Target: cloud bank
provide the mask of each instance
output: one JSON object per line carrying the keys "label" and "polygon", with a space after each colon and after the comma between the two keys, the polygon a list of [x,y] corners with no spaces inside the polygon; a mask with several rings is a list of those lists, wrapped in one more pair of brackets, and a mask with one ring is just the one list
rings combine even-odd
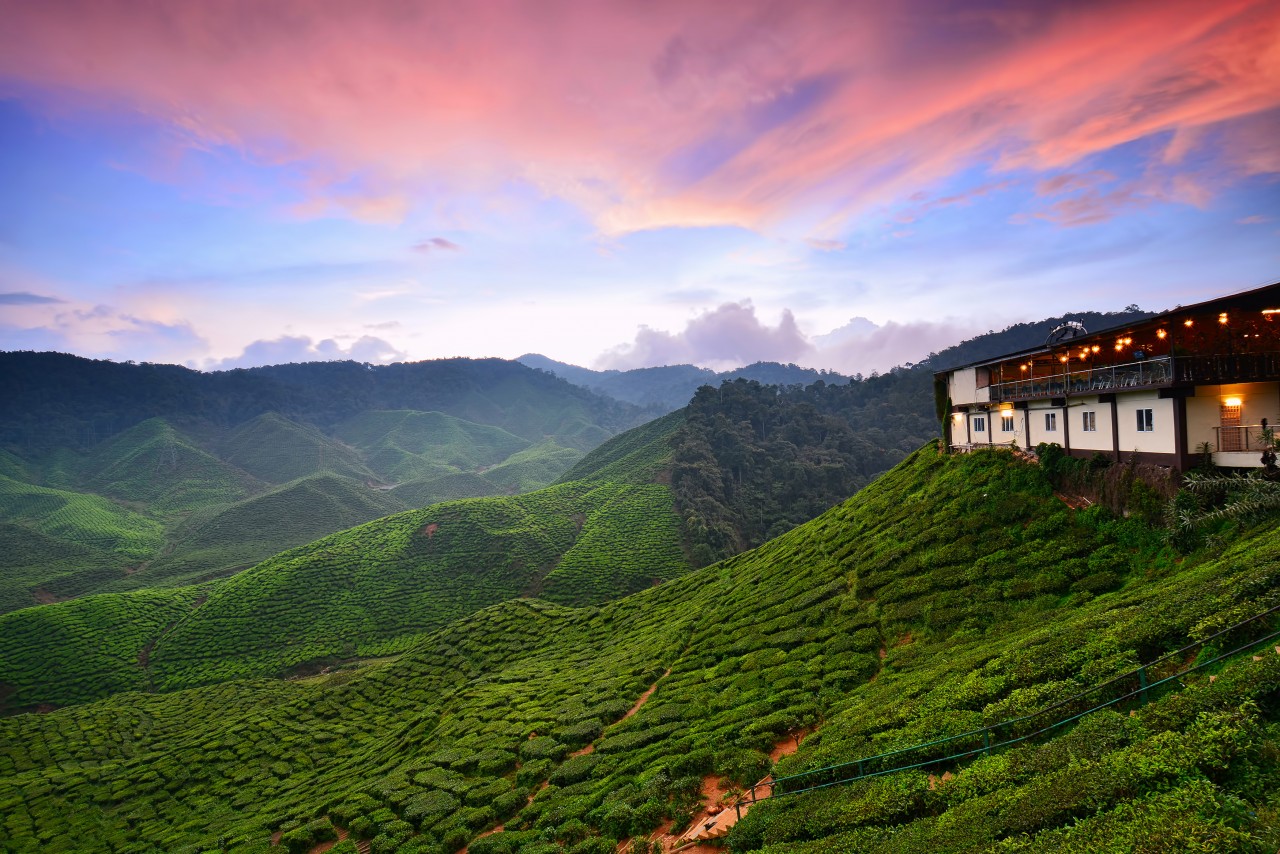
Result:
{"label": "cloud bank", "polygon": [[345,347],[332,338],[317,342],[309,336],[282,336],[278,339],[253,341],[239,355],[219,360],[211,360],[203,366],[203,370],[225,370],[270,365],[307,362],[351,360],[371,364],[385,364],[404,360],[407,354],[380,338],[365,335],[358,338]]}
{"label": "cloud bank", "polygon": [[669,332],[641,326],[632,342],[613,348],[596,359],[596,369],[626,369],[677,364],[692,364],[722,371],[761,361],[792,363],[849,374],[881,372],[903,364],[919,361],[933,352],[985,331],[963,321],[887,323],[881,326],[861,317],[853,317],[848,323],[824,335],[806,336],[799,328],[790,310],[784,310],[776,327],[760,321],[751,302],[727,303],[691,319],[681,331]]}

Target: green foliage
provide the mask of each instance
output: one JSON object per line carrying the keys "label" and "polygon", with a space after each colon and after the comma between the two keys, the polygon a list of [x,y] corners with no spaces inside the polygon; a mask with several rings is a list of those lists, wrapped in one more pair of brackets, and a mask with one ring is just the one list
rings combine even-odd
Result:
{"label": "green foliage", "polygon": [[[997,450],[948,459],[927,448],[828,513],[750,552],[616,601],[575,609],[528,599],[500,602],[438,627],[398,656],[337,679],[237,680],[170,694],[125,694],[47,714],[0,718],[0,803],[7,845],[16,851],[216,849],[220,837],[248,846],[325,817],[380,845],[470,847],[475,852],[593,850],[652,831],[667,817],[688,816],[704,774],[733,772],[746,781],[765,767],[764,753],[802,728],[817,727],[777,770],[787,773],[915,744],[1053,703],[1055,699],[1275,603],[1280,557],[1274,521],[1242,534],[1228,546],[1150,571],[1162,553],[1130,538],[1128,526],[1100,511],[1066,512],[1040,469]],[[1258,850],[1276,813],[1279,655],[1243,659],[1117,713],[1087,718],[1074,730],[951,768],[945,783],[916,771],[759,804],[733,829],[735,850],[811,851],[1142,850],[1143,840],[1165,840],[1164,850]],[[602,725],[593,753],[569,758],[567,730],[594,719]],[[1122,581],[1115,591],[1088,593],[1056,589],[1105,571]],[[622,715],[655,682],[657,688],[634,716]],[[471,841],[502,820],[504,831]],[[525,755],[518,771],[500,759]]]}

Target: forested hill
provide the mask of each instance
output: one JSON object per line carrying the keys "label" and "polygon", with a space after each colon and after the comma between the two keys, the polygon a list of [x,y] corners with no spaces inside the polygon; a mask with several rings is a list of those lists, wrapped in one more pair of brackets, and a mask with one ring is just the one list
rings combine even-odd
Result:
{"label": "forested hill", "polygon": [[575,384],[622,401],[645,407],[657,414],[663,414],[683,407],[699,387],[739,379],[747,379],[770,385],[807,385],[819,380],[826,382],[846,382],[849,378],[837,373],[772,362],[758,362],[735,370],[718,373],[709,369],[687,364],[640,368],[623,371],[617,370],[597,371],[553,360],[539,354],[527,354],[518,358],[519,363],[548,372]]}
{"label": "forested hill", "polygon": [[327,428],[368,410],[439,411],[477,423],[494,425],[534,442],[552,433],[564,444],[587,451],[608,436],[646,420],[636,406],[609,398],[514,362],[496,359],[453,359],[375,366],[350,361],[305,363],[205,373],[174,365],[117,363],[60,353],[0,352],[0,445],[25,455],[58,447],[87,448],[151,417],[231,427],[268,412]]}
{"label": "forested hill", "polygon": [[[836,372],[770,362],[758,362],[731,371],[719,372],[687,364],[633,369],[598,371],[557,361],[539,354],[526,354],[516,360],[530,367],[549,372],[570,382],[616,399],[646,407],[659,414],[675,410],[685,405],[699,387],[742,379],[778,386],[808,385],[820,381],[827,385],[863,382],[862,374],[849,377]],[[925,374],[1042,344],[1051,330],[1067,320],[1082,322],[1090,331],[1097,331],[1153,315],[1132,306],[1124,311],[1111,313],[1088,312],[1068,314],[1039,321],[1015,324],[999,332],[991,331],[929,355],[916,364],[891,371],[896,376],[907,368]],[[926,382],[919,405],[925,406],[932,397]],[[875,385],[871,393],[884,390],[883,384]]]}
{"label": "forested hill", "polygon": [[934,370],[1041,344],[1052,329],[1069,318],[1079,320],[1092,329],[1102,329],[1147,315],[1138,311],[1113,314],[1085,313],[1022,324],[977,337],[930,356],[919,364],[845,381],[818,380],[807,385],[780,383],[772,385],[741,378],[699,388],[686,408],[683,425],[672,435],[671,486],[686,545],[695,565],[703,565],[759,545],[816,516],[848,497],[939,433],[932,391]]}

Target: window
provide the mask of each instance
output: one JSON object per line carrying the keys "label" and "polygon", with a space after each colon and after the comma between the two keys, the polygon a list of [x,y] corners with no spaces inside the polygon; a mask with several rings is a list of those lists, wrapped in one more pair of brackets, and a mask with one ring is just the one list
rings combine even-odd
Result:
{"label": "window", "polygon": [[1002,426],[1001,428],[1003,432],[1014,432],[1014,416],[1002,416]]}
{"label": "window", "polygon": [[1096,432],[1096,413],[1093,411],[1086,411],[1082,413],[1082,428],[1084,432]]}
{"label": "window", "polygon": [[984,416],[975,416],[973,420],[973,430],[980,433],[986,431],[986,420]]}
{"label": "window", "polygon": [[1055,432],[1057,428],[1056,426],[1057,420],[1057,412],[1049,412],[1045,414],[1045,430],[1048,432]]}
{"label": "window", "polygon": [[1153,409],[1140,409],[1136,411],[1137,419],[1137,428],[1138,432],[1154,432]]}

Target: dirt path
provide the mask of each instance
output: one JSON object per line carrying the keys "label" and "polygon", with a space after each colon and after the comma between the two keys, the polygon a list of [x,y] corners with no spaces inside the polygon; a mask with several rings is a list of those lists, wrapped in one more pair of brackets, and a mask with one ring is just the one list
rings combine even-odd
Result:
{"label": "dirt path", "polygon": [[[722,778],[715,775],[707,775],[702,781],[702,795],[703,807],[683,834],[674,838],[668,834],[657,839],[662,845],[664,851],[678,850],[692,854],[715,851],[723,853],[723,849],[708,845],[706,840],[719,839],[726,835],[740,817],[738,810],[732,805],[740,793],[737,789],[727,786]],[[776,762],[783,757],[795,753],[813,729],[806,729],[788,735],[774,746],[769,755],[771,761]],[[771,795],[773,778],[771,774],[758,782],[754,788],[761,800]],[[741,809],[741,815],[745,815],[750,807],[745,805]]]}

